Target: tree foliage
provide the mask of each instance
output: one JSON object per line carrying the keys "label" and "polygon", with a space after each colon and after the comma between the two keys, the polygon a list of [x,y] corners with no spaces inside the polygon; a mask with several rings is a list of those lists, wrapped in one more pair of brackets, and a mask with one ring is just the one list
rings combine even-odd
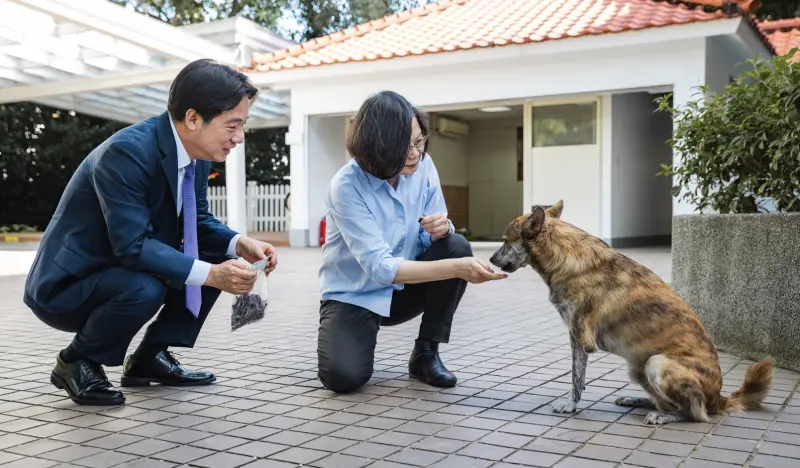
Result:
{"label": "tree foliage", "polygon": [[185,25],[237,16],[248,18],[286,37],[300,42],[323,36],[355,25],[427,3],[430,0],[109,0],[173,25]]}
{"label": "tree foliage", "polygon": [[757,6],[755,13],[758,18],[762,20],[773,20],[800,17],[800,0],[762,0]]}
{"label": "tree foliage", "polygon": [[752,67],[740,75],[720,93],[710,95],[706,87],[700,87],[700,96],[679,109],[673,107],[668,96],[659,99],[659,110],[672,112],[677,128],[669,142],[681,160],[672,167],[664,166],[662,175],[673,177],[677,184],[673,193],[696,206],[698,211],[710,209],[723,213],[751,213],[767,211],[800,212],[800,147],[797,143],[800,139],[800,64],[791,60],[795,53],[794,49],[788,55],[768,60],[751,59],[748,63]]}
{"label": "tree foliage", "polygon": [[42,228],[46,226],[70,177],[83,159],[100,143],[125,125],[87,116],[79,116],[74,113],[28,103],[0,105],[0,152],[0,226],[11,224],[26,224]]}
{"label": "tree foliage", "polygon": [[[32,225],[44,230],[68,181],[80,163],[92,149],[125,125],[71,112],[30,103],[0,105],[0,167],[0,225]],[[108,0],[172,25],[178,26],[239,16],[245,17],[288,38],[301,41],[321,36],[407,8],[424,4],[429,0]],[[262,184],[289,183],[289,149],[284,141],[286,128],[247,131],[245,145],[247,178]],[[214,177],[208,182],[212,185],[225,184],[224,164],[216,164]]]}

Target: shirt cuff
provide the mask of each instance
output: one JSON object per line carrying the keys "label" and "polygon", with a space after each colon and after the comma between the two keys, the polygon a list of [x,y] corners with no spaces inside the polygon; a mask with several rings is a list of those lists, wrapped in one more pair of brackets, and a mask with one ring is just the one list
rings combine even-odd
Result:
{"label": "shirt cuff", "polygon": [[186,285],[199,286],[203,286],[207,279],[211,268],[211,264],[203,261],[195,260],[186,281]]}
{"label": "shirt cuff", "polygon": [[420,234],[419,239],[422,245],[425,249],[431,247],[432,243],[431,235],[426,231],[423,230]]}
{"label": "shirt cuff", "polygon": [[236,253],[236,248],[238,241],[242,236],[241,234],[236,234],[232,239],[230,243],[226,254],[230,258],[238,258],[237,254]]}
{"label": "shirt cuff", "polygon": [[392,285],[395,290],[400,290],[404,289],[404,284],[397,284],[393,283],[399,269],[401,263],[405,261],[406,259],[402,257],[392,257],[382,261],[378,274],[378,284]]}

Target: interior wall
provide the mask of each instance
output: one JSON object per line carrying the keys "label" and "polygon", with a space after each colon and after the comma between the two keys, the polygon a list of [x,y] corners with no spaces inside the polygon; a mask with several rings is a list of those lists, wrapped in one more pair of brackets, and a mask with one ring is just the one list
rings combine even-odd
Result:
{"label": "interior wall", "polygon": [[433,130],[429,142],[429,151],[439,174],[441,185],[464,187],[467,186],[467,142],[466,138],[452,138],[443,136]]}
{"label": "interior wall", "polygon": [[466,164],[467,144],[467,139],[462,137],[444,136],[438,132],[436,123],[437,115],[433,113],[430,117],[431,132],[428,150],[436,166],[444,199],[447,206],[448,216],[457,230],[462,230],[469,227],[469,207]]}
{"label": "interior wall", "polygon": [[309,212],[310,216],[309,237],[309,246],[319,246],[319,223],[326,214],[325,196],[330,181],[339,169],[347,162],[345,140],[345,133],[347,122],[346,117],[309,117],[308,124],[308,151],[314,161],[309,167]]}
{"label": "interior wall", "polygon": [[672,212],[671,178],[655,175],[661,171],[661,164],[671,164],[672,150],[666,142],[672,134],[672,123],[669,113],[655,111],[658,105],[653,101],[657,96],[646,93],[631,93],[612,96],[612,127],[611,212],[611,228],[612,244],[620,246],[664,243],[671,234]]}
{"label": "interior wall", "polygon": [[467,161],[466,168],[469,191],[469,214],[471,235],[478,237],[502,237],[509,222],[521,214],[520,209],[523,193],[523,182],[517,180],[517,128],[523,125],[522,118],[508,118],[473,121],[467,141]]}

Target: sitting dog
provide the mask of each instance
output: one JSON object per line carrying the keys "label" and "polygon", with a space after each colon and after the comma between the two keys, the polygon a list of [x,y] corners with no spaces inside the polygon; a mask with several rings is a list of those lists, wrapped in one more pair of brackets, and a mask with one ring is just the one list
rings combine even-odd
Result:
{"label": "sitting dog", "polygon": [[517,218],[508,225],[502,246],[492,255],[490,262],[505,272],[513,272],[529,264],[539,274],[549,288],[551,301],[569,329],[572,354],[572,388],[566,400],[557,401],[551,408],[556,412],[574,412],[583,392],[588,354],[598,349],[620,356],[627,361],[630,378],[647,392],[651,398],[619,397],[614,404],[626,407],[655,408],[644,419],[645,424],[659,425],[679,421],[710,422],[708,414],[721,414],[759,407],[771,386],[773,367],[770,361],[758,361],[748,369],[742,386],[728,398],[721,395],[722,375],[715,347],[697,315],[683,299],[653,272],[618,252],[601,240],[560,219],[564,205],[561,200],[550,208],[536,207],[532,213]]}

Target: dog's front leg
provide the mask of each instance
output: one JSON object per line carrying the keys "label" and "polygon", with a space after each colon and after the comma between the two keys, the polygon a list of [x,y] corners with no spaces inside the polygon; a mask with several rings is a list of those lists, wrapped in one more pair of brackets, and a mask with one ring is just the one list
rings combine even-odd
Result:
{"label": "dog's front leg", "polygon": [[584,345],[577,339],[571,335],[570,340],[572,355],[572,388],[566,398],[558,401],[552,405],[552,411],[560,413],[568,413],[575,412],[583,390],[584,388],[586,369],[588,359],[588,355],[584,348]]}
{"label": "dog's front leg", "polygon": [[587,325],[587,318],[585,314],[576,312],[572,317],[571,332],[577,339],[579,344],[586,353],[594,353],[597,349],[595,333],[593,328]]}

